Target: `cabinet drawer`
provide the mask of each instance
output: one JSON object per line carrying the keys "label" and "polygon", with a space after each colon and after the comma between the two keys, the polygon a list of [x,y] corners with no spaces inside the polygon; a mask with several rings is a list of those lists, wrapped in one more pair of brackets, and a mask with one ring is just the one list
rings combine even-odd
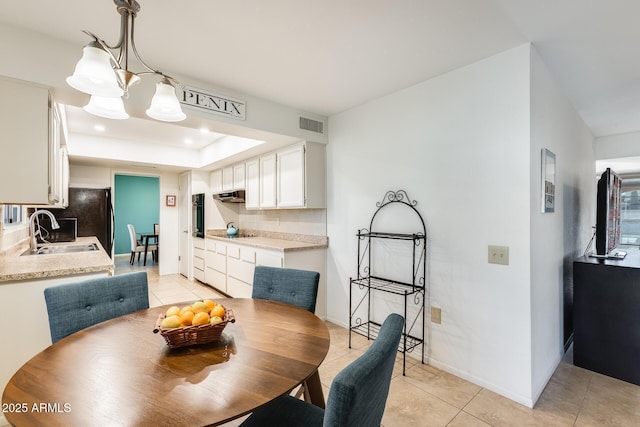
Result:
{"label": "cabinet drawer", "polygon": [[210,267],[222,273],[226,274],[227,268],[227,261],[226,256],[218,253],[209,253],[209,258],[207,258],[207,267]]}
{"label": "cabinet drawer", "polygon": [[240,246],[230,245],[227,248],[227,256],[232,258],[239,259],[240,259]]}
{"label": "cabinet drawer", "polygon": [[283,267],[283,253],[263,250],[256,251],[256,265],[259,265],[272,267],[276,267],[280,268]]}
{"label": "cabinet drawer", "polygon": [[252,286],[248,284],[238,280],[232,277],[227,277],[227,293],[231,296],[237,298],[252,298]]}
{"label": "cabinet drawer", "polygon": [[202,282],[205,282],[205,275],[203,270],[202,269],[194,268],[194,278]]}
{"label": "cabinet drawer", "polygon": [[248,247],[240,247],[240,258],[243,262],[247,262],[253,264],[257,263],[256,262],[256,251],[254,248]]}
{"label": "cabinet drawer", "polygon": [[194,257],[196,257],[204,259],[205,257],[205,253],[204,249],[194,247],[193,254]]}
{"label": "cabinet drawer", "polygon": [[215,247],[215,251],[220,254],[225,255],[227,254],[227,245],[224,243],[222,243],[216,242]]}
{"label": "cabinet drawer", "polygon": [[238,259],[228,258],[227,261],[227,272],[228,276],[229,276],[242,281],[248,284],[252,284],[253,280],[255,265],[247,262],[244,262]]}
{"label": "cabinet drawer", "polygon": [[208,251],[215,251],[216,243],[214,240],[210,239],[205,239],[205,249]]}
{"label": "cabinet drawer", "polygon": [[223,292],[226,292],[227,285],[226,284],[227,278],[226,274],[222,273],[211,268],[207,267],[205,271],[205,275],[206,283],[210,285]]}
{"label": "cabinet drawer", "polygon": [[205,248],[205,239],[201,238],[194,238],[193,240],[193,244],[194,248],[196,248],[204,250]]}
{"label": "cabinet drawer", "polygon": [[193,259],[193,264],[194,268],[202,270],[204,270],[204,260],[203,258],[195,257]]}

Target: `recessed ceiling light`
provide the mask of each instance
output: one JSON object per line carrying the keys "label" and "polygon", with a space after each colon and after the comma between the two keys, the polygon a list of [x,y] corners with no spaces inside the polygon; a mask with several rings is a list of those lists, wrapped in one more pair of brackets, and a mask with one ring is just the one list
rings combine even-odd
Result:
{"label": "recessed ceiling light", "polygon": [[187,138],[187,139],[184,140],[184,143],[188,145],[190,145],[194,142],[192,140]]}
{"label": "recessed ceiling light", "polygon": [[208,134],[209,133],[209,129],[202,127],[204,128],[200,128],[200,133],[204,134]]}
{"label": "recessed ceiling light", "polygon": [[101,125],[95,125],[94,128],[96,131],[100,131],[101,132],[105,131],[105,126]]}

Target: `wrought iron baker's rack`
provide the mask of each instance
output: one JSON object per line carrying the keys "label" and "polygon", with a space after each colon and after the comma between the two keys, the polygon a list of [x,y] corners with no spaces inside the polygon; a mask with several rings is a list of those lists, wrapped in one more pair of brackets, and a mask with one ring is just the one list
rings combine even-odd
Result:
{"label": "wrought iron baker's rack", "polygon": [[[353,332],[371,339],[376,339],[382,323],[372,320],[371,305],[372,294],[376,292],[383,292],[404,297],[404,314],[405,324],[398,351],[403,353],[403,375],[405,375],[406,361],[406,353],[409,353],[422,344],[422,363],[424,363],[425,347],[425,330],[424,317],[426,309],[426,245],[427,241],[425,222],[416,208],[417,201],[411,200],[405,190],[387,191],[381,201],[376,203],[377,209],[373,215],[368,229],[364,228],[357,231],[358,245],[357,278],[350,278],[349,313],[349,348],[351,348],[351,333]],[[371,246],[379,239],[388,239],[412,242],[413,247],[412,254],[412,279],[409,283],[375,275],[371,271]],[[412,210],[419,220],[421,228],[412,233],[381,232],[376,230],[374,222],[381,211],[391,205],[402,206]],[[408,303],[409,299],[419,311],[409,319],[408,314]],[[355,313],[366,301],[366,319],[362,319]],[[364,291],[361,298],[354,301],[354,287]]]}

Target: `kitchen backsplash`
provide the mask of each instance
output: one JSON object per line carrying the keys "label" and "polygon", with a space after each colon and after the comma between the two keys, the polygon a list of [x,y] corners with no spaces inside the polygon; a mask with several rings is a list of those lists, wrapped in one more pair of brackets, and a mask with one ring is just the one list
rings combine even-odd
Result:
{"label": "kitchen backsplash", "polygon": [[253,229],[253,230],[310,235],[326,236],[326,209],[321,209],[263,210],[257,211],[240,209],[238,226],[242,229]]}

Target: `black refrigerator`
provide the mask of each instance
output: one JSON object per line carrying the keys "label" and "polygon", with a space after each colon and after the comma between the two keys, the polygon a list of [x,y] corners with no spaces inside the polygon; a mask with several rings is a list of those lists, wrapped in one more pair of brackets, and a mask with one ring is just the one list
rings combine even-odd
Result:
{"label": "black refrigerator", "polygon": [[112,204],[111,188],[103,188],[99,189],[91,188],[77,188],[69,187],[69,204],[67,208],[63,209],[50,209],[56,218],[77,218],[77,233],[78,237],[84,237],[93,236],[97,237],[106,252],[111,256],[114,238],[113,229],[114,216]]}

